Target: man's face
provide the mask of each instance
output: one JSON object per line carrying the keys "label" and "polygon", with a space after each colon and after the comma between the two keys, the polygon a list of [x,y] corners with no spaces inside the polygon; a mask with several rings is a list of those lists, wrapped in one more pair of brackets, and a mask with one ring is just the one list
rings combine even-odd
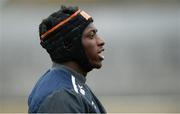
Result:
{"label": "man's face", "polygon": [[102,60],[104,60],[104,55],[103,57],[102,53],[104,50],[103,45],[104,47],[105,42],[97,35],[97,30],[95,26],[92,23],[88,25],[84,31],[82,37],[82,43],[84,47],[85,52],[89,61],[92,66],[92,67],[97,68],[101,68],[102,64]]}

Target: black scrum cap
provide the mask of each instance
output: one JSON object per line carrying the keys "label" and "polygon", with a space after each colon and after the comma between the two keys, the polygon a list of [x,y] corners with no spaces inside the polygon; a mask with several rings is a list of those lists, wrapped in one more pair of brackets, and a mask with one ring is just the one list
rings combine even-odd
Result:
{"label": "black scrum cap", "polygon": [[86,56],[82,43],[82,34],[84,30],[89,24],[93,22],[93,20],[91,16],[84,11],[80,9],[77,7],[68,7],[62,6],[60,10],[52,14],[46,19],[43,20],[39,27],[39,31],[41,43],[42,47],[46,49],[49,54],[51,58],[54,62],[60,63],[72,60],[77,61],[86,71],[90,71],[92,68]]}

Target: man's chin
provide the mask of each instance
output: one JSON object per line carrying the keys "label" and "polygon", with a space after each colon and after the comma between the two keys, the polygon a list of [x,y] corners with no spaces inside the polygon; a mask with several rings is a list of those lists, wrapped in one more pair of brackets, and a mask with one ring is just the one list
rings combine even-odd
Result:
{"label": "man's chin", "polygon": [[94,67],[94,68],[99,69],[103,66],[102,65],[100,62],[98,65],[97,63]]}

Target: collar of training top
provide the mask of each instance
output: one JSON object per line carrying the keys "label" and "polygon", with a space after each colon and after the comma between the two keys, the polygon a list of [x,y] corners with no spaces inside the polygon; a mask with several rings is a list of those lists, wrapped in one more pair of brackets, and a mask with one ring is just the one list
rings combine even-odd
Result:
{"label": "collar of training top", "polygon": [[71,68],[67,66],[57,63],[53,62],[52,68],[50,69],[64,69],[68,70],[71,74],[72,72],[73,77],[74,75],[76,79],[80,82],[84,84],[86,82],[86,78],[81,74],[77,72]]}
{"label": "collar of training top", "polygon": [[[66,19],[62,21],[58,24],[46,32],[40,36],[41,41],[42,41],[47,38],[48,35],[52,33],[52,32],[58,30],[56,29],[63,27],[61,26],[65,25],[70,21],[77,17],[82,17],[83,18],[78,18],[80,22],[81,21],[84,22],[88,22],[92,20],[92,17],[84,11],[79,9],[78,10]],[[81,19],[83,20],[80,20]]]}

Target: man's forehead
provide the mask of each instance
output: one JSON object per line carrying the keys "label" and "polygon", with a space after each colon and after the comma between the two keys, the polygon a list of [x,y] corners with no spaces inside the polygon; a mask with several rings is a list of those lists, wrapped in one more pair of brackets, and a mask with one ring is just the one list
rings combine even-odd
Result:
{"label": "man's forehead", "polygon": [[92,23],[90,23],[87,27],[87,28],[91,29],[93,29],[91,28],[96,29],[95,25]]}
{"label": "man's forehead", "polygon": [[86,28],[84,32],[87,33],[93,30],[96,30],[97,32],[97,29],[93,23],[89,24]]}

